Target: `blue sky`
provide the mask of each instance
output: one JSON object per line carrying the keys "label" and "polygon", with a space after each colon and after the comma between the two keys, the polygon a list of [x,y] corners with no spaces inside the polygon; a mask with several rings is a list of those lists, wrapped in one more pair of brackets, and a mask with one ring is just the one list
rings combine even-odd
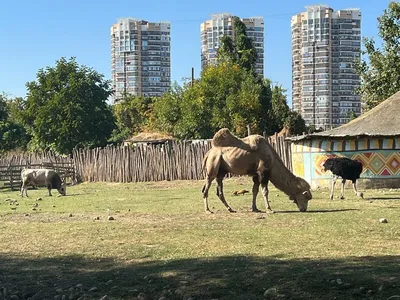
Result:
{"label": "blue sky", "polygon": [[291,103],[291,35],[290,26],[291,16],[304,11],[306,5],[327,4],[335,10],[350,8],[360,8],[362,13],[362,36],[378,38],[377,19],[389,5],[389,0],[370,1],[362,0],[341,0],[318,2],[312,2],[301,0],[282,0],[278,1],[264,0],[229,0],[203,0],[199,1],[179,0],[172,1],[160,0],[150,0],[146,1],[134,0],[104,1],[84,0],[24,0],[20,1],[2,1],[0,12],[0,31],[2,38],[0,53],[0,92],[4,92],[12,96],[26,96],[25,82],[34,80],[38,70],[47,66],[53,66],[60,57],[76,57],[78,63],[89,66],[105,75],[106,80],[110,78],[110,26],[120,17],[130,17],[147,20],[152,22],[163,21],[171,21],[171,79],[181,84],[182,78],[191,76],[191,67],[195,67],[195,76],[198,77],[200,72],[200,23],[210,18],[210,14],[226,12],[242,17],[263,16],[265,25],[265,67],[264,75],[288,90],[288,99]]}

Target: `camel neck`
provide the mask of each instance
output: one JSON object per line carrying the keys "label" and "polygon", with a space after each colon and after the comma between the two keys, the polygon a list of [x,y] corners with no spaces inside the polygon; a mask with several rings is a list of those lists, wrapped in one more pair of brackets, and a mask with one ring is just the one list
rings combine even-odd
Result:
{"label": "camel neck", "polygon": [[272,168],[271,169],[271,173],[270,180],[274,185],[274,186],[288,195],[292,194],[297,191],[296,176],[288,169],[280,159],[276,159]]}

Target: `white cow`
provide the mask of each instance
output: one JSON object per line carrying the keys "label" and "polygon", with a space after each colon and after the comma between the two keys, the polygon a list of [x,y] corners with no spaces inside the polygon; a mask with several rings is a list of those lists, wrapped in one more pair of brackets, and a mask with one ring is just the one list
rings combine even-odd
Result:
{"label": "white cow", "polygon": [[51,191],[54,188],[58,190],[61,195],[66,195],[66,184],[61,179],[58,173],[51,169],[23,169],[21,172],[21,177],[22,183],[20,193],[22,198],[23,196],[24,189],[26,197],[28,197],[27,190],[27,186],[32,183],[36,186],[37,185],[44,185],[48,188],[49,196],[52,196]]}

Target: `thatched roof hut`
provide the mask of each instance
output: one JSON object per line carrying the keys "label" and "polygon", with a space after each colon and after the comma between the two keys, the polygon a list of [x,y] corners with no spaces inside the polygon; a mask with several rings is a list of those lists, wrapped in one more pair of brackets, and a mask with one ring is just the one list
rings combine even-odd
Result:
{"label": "thatched roof hut", "polygon": [[137,144],[162,144],[175,140],[173,137],[163,133],[155,132],[142,132],[124,141],[124,145]]}
{"label": "thatched roof hut", "polygon": [[400,187],[400,92],[397,92],[374,108],[348,123],[337,128],[327,131],[287,138],[286,140],[292,141],[291,149],[293,170],[296,175],[305,177],[313,187],[325,186],[329,185],[330,174],[323,172],[322,165],[328,157],[337,156],[343,156],[362,161],[364,169],[361,177],[363,185],[367,187]]}
{"label": "thatched roof hut", "polygon": [[391,137],[400,136],[400,91],[399,91],[372,109],[355,119],[346,124],[331,130],[311,134],[288,138],[288,140],[296,141],[318,137],[341,137],[339,138],[348,137]]}

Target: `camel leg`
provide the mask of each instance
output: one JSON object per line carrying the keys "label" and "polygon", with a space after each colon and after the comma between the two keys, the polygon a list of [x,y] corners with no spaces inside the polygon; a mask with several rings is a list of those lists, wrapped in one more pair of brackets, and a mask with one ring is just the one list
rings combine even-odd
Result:
{"label": "camel leg", "polygon": [[258,194],[260,183],[258,176],[253,176],[253,180],[252,197],[253,195],[252,202],[252,212],[260,212],[260,211],[257,207],[256,203],[256,199]]}
{"label": "camel leg", "polygon": [[337,177],[338,176],[334,176],[332,180],[331,192],[330,196],[330,200],[333,200],[334,196],[334,188],[336,183]]}
{"label": "camel leg", "polygon": [[362,192],[358,192],[357,189],[356,185],[356,181],[354,181],[352,182],[353,186],[353,189],[356,195],[362,198],[363,198],[363,194]]}
{"label": "camel leg", "polygon": [[204,203],[204,208],[206,213],[211,213],[213,212],[209,209],[208,202],[208,192],[212,182],[217,176],[219,169],[221,161],[221,157],[220,154],[208,151],[203,161],[203,171],[204,169],[206,175],[205,178],[205,184],[203,187],[202,191]]}
{"label": "camel leg", "polygon": [[211,185],[213,179],[212,179],[208,177],[206,178],[206,182],[202,189],[203,198],[204,204],[204,208],[206,213],[211,213],[213,212],[209,209],[208,202],[208,192]]}
{"label": "camel leg", "polygon": [[268,211],[273,213],[274,212],[271,208],[269,203],[268,196],[269,192],[268,187],[268,181],[266,182],[262,182],[261,184],[262,190],[262,194],[264,198],[265,202],[266,210],[267,213]]}
{"label": "camel leg", "polygon": [[217,195],[221,201],[225,206],[229,212],[235,212],[228,204],[225,199],[224,197],[223,190],[223,177],[219,177],[221,176],[217,177]]}
{"label": "camel leg", "polygon": [[343,199],[341,200],[345,199],[344,196],[344,189],[346,181],[346,179],[343,179],[342,182],[341,191],[341,195],[340,199]]}

